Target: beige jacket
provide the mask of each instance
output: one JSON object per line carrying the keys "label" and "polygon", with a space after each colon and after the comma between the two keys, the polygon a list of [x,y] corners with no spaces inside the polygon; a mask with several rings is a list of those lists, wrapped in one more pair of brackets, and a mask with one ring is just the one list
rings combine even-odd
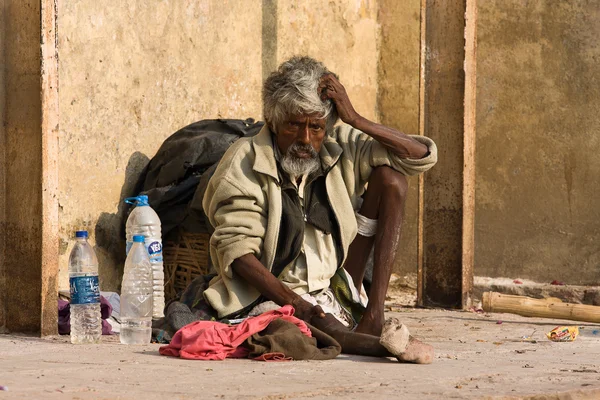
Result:
{"label": "beige jacket", "polygon": [[[220,318],[234,314],[253,303],[260,296],[259,292],[233,273],[231,265],[234,260],[251,252],[271,271],[276,250],[282,209],[281,195],[271,133],[266,126],[255,137],[238,139],[225,153],[208,184],[203,200],[203,209],[215,231],[210,240],[210,252],[213,265],[218,273],[204,293],[205,298],[218,313]],[[421,136],[411,136],[428,147],[429,155],[421,159],[401,159],[365,133],[344,124],[335,128],[332,136],[326,137],[320,152],[323,169],[333,166],[326,177],[326,187],[332,208],[340,227],[344,260],[347,255],[348,248],[358,232],[354,212],[373,168],[378,166],[387,165],[406,175],[413,175],[426,171],[437,162],[437,147],[431,139]]]}

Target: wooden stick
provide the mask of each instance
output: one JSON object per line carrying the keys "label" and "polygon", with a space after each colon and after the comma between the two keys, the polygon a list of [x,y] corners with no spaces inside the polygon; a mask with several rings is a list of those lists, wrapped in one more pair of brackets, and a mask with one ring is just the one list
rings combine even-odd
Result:
{"label": "wooden stick", "polygon": [[600,323],[600,307],[596,306],[578,304],[564,303],[560,300],[555,298],[541,299],[536,299],[524,296],[506,295],[495,292],[485,292],[483,295],[483,310],[487,312],[496,312],[511,313],[528,317],[537,317],[563,319],[596,323]]}

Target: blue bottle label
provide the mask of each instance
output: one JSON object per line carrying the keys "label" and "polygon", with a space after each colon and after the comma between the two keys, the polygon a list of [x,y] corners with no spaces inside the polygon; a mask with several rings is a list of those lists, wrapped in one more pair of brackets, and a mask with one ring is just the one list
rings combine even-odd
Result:
{"label": "blue bottle label", "polygon": [[162,245],[161,243],[157,241],[153,241],[149,243],[148,244],[148,240],[146,243],[147,247],[147,251],[151,262],[161,262],[163,261],[162,252]]}
{"label": "blue bottle label", "polygon": [[100,301],[99,282],[97,274],[96,276],[92,276],[70,277],[70,284],[71,304],[77,305],[78,304],[90,304],[99,303]]}

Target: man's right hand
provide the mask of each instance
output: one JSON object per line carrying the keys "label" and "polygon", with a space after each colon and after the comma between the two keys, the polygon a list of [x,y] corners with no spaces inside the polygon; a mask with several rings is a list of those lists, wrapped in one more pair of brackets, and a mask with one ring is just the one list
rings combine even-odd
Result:
{"label": "man's right hand", "polygon": [[250,285],[258,290],[263,296],[281,306],[288,304],[293,306],[295,310],[294,316],[310,323],[311,318],[325,318],[326,314],[323,311],[320,306],[314,306],[303,299],[282,282],[275,277],[268,269],[264,267],[254,254],[247,254],[233,261],[232,266],[234,273],[238,274]]}
{"label": "man's right hand", "polygon": [[295,308],[294,316],[298,318],[310,323],[313,317],[320,318],[325,318],[325,314],[321,307],[317,305],[315,306],[301,298],[302,297],[298,297],[293,300],[291,305]]}

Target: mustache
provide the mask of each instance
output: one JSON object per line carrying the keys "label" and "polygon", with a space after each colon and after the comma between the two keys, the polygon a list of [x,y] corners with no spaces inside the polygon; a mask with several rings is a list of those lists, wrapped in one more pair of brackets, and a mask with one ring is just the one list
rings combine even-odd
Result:
{"label": "mustache", "polygon": [[295,142],[287,149],[286,154],[287,155],[294,156],[295,154],[302,153],[307,153],[311,155],[311,157],[315,158],[318,157],[318,154],[312,146],[312,145]]}

